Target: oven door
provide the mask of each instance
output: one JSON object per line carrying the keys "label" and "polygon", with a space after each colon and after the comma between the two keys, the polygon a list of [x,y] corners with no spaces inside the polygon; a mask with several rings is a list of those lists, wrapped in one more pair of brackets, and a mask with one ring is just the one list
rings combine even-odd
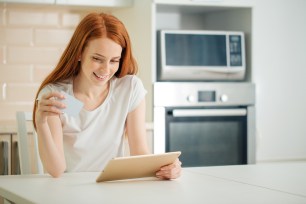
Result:
{"label": "oven door", "polygon": [[182,151],[180,158],[184,167],[208,166],[246,164],[247,162],[247,109],[239,107],[222,108],[217,108],[166,108],[165,111],[165,148],[166,152],[173,151]]}

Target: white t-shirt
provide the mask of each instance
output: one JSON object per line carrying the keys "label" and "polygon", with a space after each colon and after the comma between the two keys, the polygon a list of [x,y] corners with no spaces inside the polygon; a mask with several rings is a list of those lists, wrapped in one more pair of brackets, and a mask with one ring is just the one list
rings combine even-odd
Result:
{"label": "white t-shirt", "polygon": [[[67,168],[66,170],[70,172],[75,171],[101,171],[109,160],[115,157],[123,156],[124,150],[124,133],[126,120],[128,113],[134,110],[141,102],[147,92],[144,88],[140,79],[134,75],[127,75],[127,76],[120,78],[113,77],[111,80],[109,93],[105,100],[99,107],[92,111],[88,111],[83,108],[77,117],[72,117],[62,113],[61,118],[63,129],[63,141]],[[38,99],[40,99],[42,95],[52,91],[63,91],[73,96],[73,88],[72,79],[66,83],[54,84],[47,85],[39,94]]]}

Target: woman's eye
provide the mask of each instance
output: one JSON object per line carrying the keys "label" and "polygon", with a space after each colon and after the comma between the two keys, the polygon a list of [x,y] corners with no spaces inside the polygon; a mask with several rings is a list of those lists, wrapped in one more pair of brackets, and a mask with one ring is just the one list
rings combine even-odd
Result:
{"label": "woman's eye", "polygon": [[102,62],[102,60],[101,59],[96,57],[92,57],[93,60],[98,62]]}

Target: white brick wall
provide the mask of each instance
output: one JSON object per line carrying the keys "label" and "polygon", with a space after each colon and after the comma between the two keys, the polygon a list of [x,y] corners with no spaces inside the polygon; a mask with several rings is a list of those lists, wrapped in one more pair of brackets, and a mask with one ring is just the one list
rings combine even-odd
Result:
{"label": "white brick wall", "polygon": [[48,26],[55,27],[59,25],[59,14],[55,12],[52,11],[48,12],[42,12],[38,10],[30,10],[26,9],[28,10],[12,10],[8,11],[8,19],[7,24],[9,25],[22,26],[20,27],[33,26],[45,27]]}
{"label": "white brick wall", "polygon": [[41,82],[45,77],[55,66],[63,50],[68,43],[76,26],[86,11],[70,11],[67,9],[62,9],[51,7],[45,7],[42,9],[38,7],[20,7],[8,6],[4,4],[0,4],[0,121],[15,121],[15,111],[32,111],[34,99],[37,89]]}
{"label": "white brick wall", "polygon": [[30,45],[33,41],[32,37],[33,29],[31,28],[11,28],[7,27],[6,29],[1,29],[0,32],[0,43],[3,44],[10,44],[15,45],[13,44],[20,45]]}
{"label": "white brick wall", "polygon": [[16,65],[0,64],[0,82],[13,83],[31,83],[32,81],[32,71],[33,69],[31,65]]}
{"label": "white brick wall", "polygon": [[5,9],[1,8],[0,9],[0,26],[3,26],[5,21]]}

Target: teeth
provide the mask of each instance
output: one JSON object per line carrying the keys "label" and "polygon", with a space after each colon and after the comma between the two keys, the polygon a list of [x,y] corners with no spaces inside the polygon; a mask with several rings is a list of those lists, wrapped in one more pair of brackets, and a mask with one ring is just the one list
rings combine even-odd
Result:
{"label": "teeth", "polygon": [[101,79],[103,79],[107,78],[107,75],[99,75],[95,73],[94,72],[95,76],[96,76]]}

